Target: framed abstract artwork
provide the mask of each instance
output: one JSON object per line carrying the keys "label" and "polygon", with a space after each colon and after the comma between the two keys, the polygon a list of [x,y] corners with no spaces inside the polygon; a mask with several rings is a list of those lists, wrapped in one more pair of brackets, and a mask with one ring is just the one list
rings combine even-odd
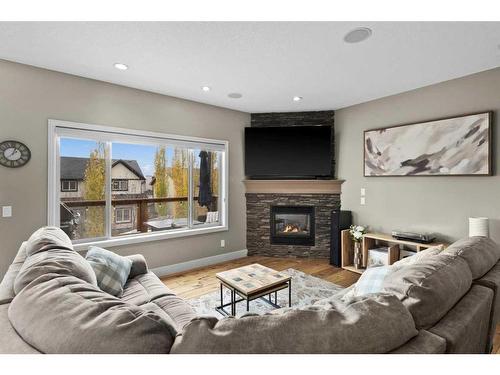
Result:
{"label": "framed abstract artwork", "polygon": [[492,174],[492,111],[455,117],[369,130],[364,131],[364,176],[368,177],[373,176],[487,176]]}

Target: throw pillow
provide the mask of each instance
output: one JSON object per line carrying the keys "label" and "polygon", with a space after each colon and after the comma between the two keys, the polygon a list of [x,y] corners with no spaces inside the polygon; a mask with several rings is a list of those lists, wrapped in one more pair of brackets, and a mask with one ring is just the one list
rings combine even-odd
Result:
{"label": "throw pillow", "polygon": [[119,297],[123,294],[123,288],[129,276],[132,265],[132,261],[129,259],[116,254],[110,251],[97,247],[91,246],[86,256],[87,261],[89,262],[95,273],[98,285],[100,289],[114,296]]}
{"label": "throw pillow", "polygon": [[376,267],[369,268],[364,271],[353,289],[349,295],[344,296],[344,298],[355,297],[363,296],[369,294],[377,293],[381,292],[383,287],[383,283],[386,277],[394,268],[391,266],[382,266]]}
{"label": "throw pillow", "polygon": [[421,262],[424,259],[430,256],[433,256],[439,254],[443,249],[443,245],[438,245],[421,251],[411,256],[402,259],[394,263],[393,265],[397,267],[400,266],[404,266]]}

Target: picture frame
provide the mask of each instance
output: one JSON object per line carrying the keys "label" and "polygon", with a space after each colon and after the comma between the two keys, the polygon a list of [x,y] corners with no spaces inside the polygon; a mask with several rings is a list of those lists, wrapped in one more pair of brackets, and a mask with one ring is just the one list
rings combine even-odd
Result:
{"label": "picture frame", "polygon": [[449,117],[366,130],[363,133],[363,173],[365,177],[451,176],[491,176],[493,172],[492,137],[493,111],[486,111]]}

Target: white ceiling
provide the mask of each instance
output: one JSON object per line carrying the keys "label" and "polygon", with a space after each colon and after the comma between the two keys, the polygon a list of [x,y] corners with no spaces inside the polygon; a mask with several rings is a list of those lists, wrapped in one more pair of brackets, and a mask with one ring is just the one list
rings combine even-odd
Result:
{"label": "white ceiling", "polygon": [[[86,22],[82,23],[30,22],[0,22],[0,58],[191,100],[249,112],[292,111],[336,109],[409,90],[500,66],[500,22],[299,22]],[[342,37],[350,30],[361,25],[373,29],[372,38],[358,44],[346,44]],[[112,66],[116,62],[126,63],[130,68],[126,71],[119,71]],[[231,99],[226,95],[233,92],[243,93],[243,98]],[[292,102],[292,96],[303,96],[302,102]],[[213,89],[207,93],[199,88],[206,84]]]}

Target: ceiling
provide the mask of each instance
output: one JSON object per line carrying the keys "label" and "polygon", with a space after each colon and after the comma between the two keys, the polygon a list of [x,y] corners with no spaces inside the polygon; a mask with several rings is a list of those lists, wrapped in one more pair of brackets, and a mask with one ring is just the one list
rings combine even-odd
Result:
{"label": "ceiling", "polygon": [[[140,89],[248,112],[295,111],[337,109],[500,66],[500,22],[100,22],[0,22],[0,58]],[[370,39],[356,44],[344,43],[343,36],[355,27],[370,27],[373,33]],[[126,64],[130,67],[125,71],[116,70],[112,65],[118,62]],[[227,94],[236,92],[244,95],[238,99],[229,98]],[[211,86],[210,92],[201,91],[201,86]],[[295,102],[291,99],[295,96],[302,96],[303,100]]]}

